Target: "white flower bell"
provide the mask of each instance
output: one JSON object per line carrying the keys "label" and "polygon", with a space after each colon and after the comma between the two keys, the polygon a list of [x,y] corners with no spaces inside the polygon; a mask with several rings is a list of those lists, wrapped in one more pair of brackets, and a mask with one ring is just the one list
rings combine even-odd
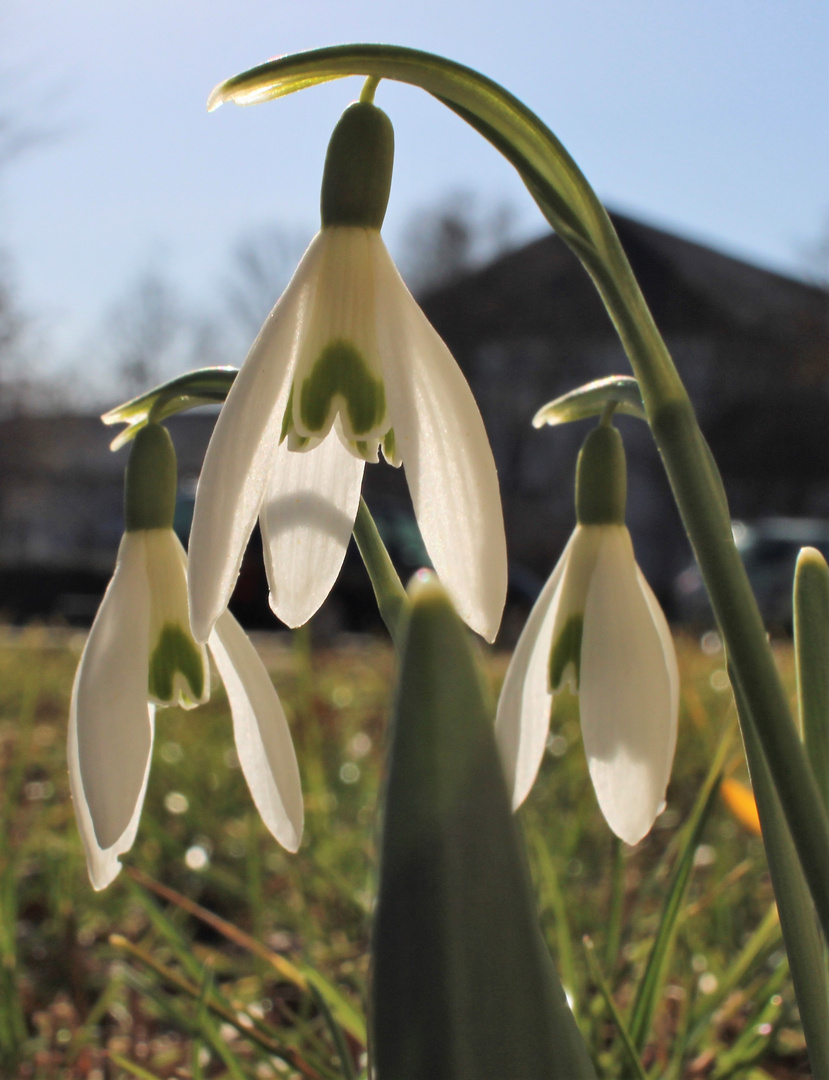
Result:
{"label": "white flower bell", "polygon": [[626,489],[624,450],[618,431],[604,423],[590,433],[580,454],[577,476],[577,527],[529,616],[506,675],[498,705],[496,732],[515,808],[523,802],[533,784],[544,753],[553,695],[566,681],[578,695],[582,734],[591,777],[601,810],[614,833],[631,845],[637,843],[650,829],[664,799],[675,750],[679,697],[679,677],[673,641],[664,614],[636,563],[624,516]]}
{"label": "white flower bell", "polygon": [[329,144],[322,189],[322,226],[251,349],[217,421],[199,481],[190,546],[190,600],[195,640],[205,641],[234,588],[246,544],[258,516],[261,525],[272,609],[289,627],[304,624],[326,598],[340,570],[356,516],[365,461],[378,461],[378,447],[392,465],[404,465],[419,528],[437,573],[466,623],[491,641],[497,632],[506,594],[507,566],[503,521],[496,470],[481,417],[464,376],[402,282],[379,234],[391,185],[394,134],[387,116],[372,104],[359,101],[344,113]]}
{"label": "white flower bell", "polygon": [[[209,672],[205,648],[195,643],[190,630],[186,580],[187,557],[172,528],[176,483],[175,455],[167,430],[152,423],[137,434],[126,474],[126,531],[120,546],[115,572],[94,621],[79,664],[72,691],[68,737],[69,779],[92,886],[102,890],[121,870],[118,856],[128,851],[134,842],[147,786],[153,742],[155,706],[177,705],[190,709],[209,697]],[[249,639],[229,612],[222,614],[207,643],[223,681],[231,709],[238,757],[255,803],[267,827],[282,845],[293,852],[299,847],[303,825],[303,804],[297,763],[286,719],[271,679]]]}

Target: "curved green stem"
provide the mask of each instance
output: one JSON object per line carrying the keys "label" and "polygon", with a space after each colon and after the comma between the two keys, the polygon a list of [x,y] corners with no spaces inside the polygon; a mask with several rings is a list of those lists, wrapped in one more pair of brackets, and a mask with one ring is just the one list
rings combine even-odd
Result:
{"label": "curved green stem", "polygon": [[371,514],[363,498],[361,497],[353,531],[354,538],[370,578],[380,614],[396,647],[400,649],[402,636],[410,608],[409,598],[396,572]]}

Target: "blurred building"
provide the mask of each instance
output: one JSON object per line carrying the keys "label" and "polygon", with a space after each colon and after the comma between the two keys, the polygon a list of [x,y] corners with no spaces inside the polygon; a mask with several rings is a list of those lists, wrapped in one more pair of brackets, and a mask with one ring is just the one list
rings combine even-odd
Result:
{"label": "blurred building", "polygon": [[[748,264],[616,214],[613,220],[649,305],[693,399],[702,426],[722,470],[734,517],[750,519],[771,515],[829,517],[829,305],[826,291]],[[573,480],[576,454],[588,428],[585,423],[535,431],[529,421],[542,404],[582,383],[604,375],[629,373],[628,364],[592,283],[564,244],[552,233],[422,298],[423,307],[468,377],[484,417],[499,470],[506,522],[513,598],[525,606],[555,562],[573,526]],[[127,450],[112,454],[107,447],[114,433],[95,417],[75,416],[17,417],[0,420],[0,612],[14,618],[54,614],[82,623],[90,618],[113,565],[122,529],[122,479]],[[668,597],[672,580],[691,557],[649,430],[640,422],[621,417],[629,461],[629,520],[640,562],[658,593]],[[367,468],[364,490],[405,572],[420,561],[404,477],[396,469]],[[202,410],[170,422],[181,469],[180,531],[186,535],[196,480],[215,416]],[[248,570],[241,583],[237,603],[255,622],[264,612],[264,576]],[[348,561],[336,618],[348,626],[350,604],[365,586],[361,567]]]}

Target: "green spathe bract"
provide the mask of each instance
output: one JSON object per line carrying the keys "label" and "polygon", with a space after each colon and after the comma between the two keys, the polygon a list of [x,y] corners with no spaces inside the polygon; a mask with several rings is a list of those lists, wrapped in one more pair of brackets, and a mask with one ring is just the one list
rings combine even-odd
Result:
{"label": "green spathe bract", "polygon": [[204,692],[204,669],[202,657],[188,630],[168,621],[162,628],[149,660],[149,675],[148,686],[150,695],[159,702],[169,702],[173,698],[176,674],[180,673],[188,683],[193,701],[200,701]]}
{"label": "green spathe bract", "polygon": [[125,527],[127,532],[160,528],[171,528],[174,519],[177,485],[177,469],[175,452],[170,437],[165,428],[158,424],[151,423],[139,430],[134,440],[127,466],[125,480]]}
{"label": "green spathe bract", "polygon": [[520,835],[512,814],[481,682],[466,631],[439,585],[430,582],[415,591],[402,652],[387,789],[378,902],[373,938],[374,975],[372,985],[375,1058],[378,1080],[481,1080],[484,1076],[578,1080],[596,1075],[540,933]]}
{"label": "green spathe bract", "polygon": [[344,340],[336,340],[327,345],[315,363],[309,375],[301,384],[300,397],[300,417],[307,430],[317,432],[323,430],[335,397],[343,398],[351,429],[355,436],[366,435],[381,424],[386,411],[385,391],[382,379],[373,378],[366,362],[353,344]]}

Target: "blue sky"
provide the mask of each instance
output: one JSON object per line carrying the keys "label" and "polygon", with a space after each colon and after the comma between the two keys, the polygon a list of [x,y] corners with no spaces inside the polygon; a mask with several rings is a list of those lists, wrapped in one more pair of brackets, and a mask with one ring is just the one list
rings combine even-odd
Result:
{"label": "blue sky", "polygon": [[[55,364],[91,348],[103,313],[143,270],[162,269],[194,306],[216,304],[230,250],[240,235],[272,222],[312,234],[317,225],[319,177],[327,139],[340,111],[359,92],[359,81],[340,82],[264,105],[205,112],[206,95],[219,80],[280,53],[346,41],[389,41],[439,52],[480,69],[520,96],[556,131],[608,205],[786,273],[803,270],[803,249],[815,241],[829,218],[829,6],[822,0],[583,0],[579,4],[536,1],[294,0],[198,0],[6,0],[0,12],[0,110],[58,133],[0,173],[0,244],[11,253],[23,303],[39,318]],[[385,234],[394,252],[407,216],[451,190],[473,190],[484,203],[512,202],[522,236],[541,232],[544,222],[509,166],[457,118],[415,88],[383,85],[376,98],[395,123],[398,159]]]}

